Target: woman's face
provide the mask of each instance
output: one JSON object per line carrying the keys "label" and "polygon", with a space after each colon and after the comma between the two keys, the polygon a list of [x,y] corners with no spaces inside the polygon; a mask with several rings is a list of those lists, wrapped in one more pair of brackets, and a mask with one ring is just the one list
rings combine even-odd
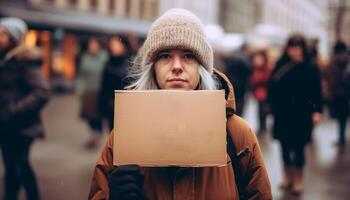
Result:
{"label": "woman's face", "polygon": [[97,39],[93,38],[91,38],[90,40],[89,38],[88,45],[88,50],[91,54],[95,54],[99,52],[101,48],[99,43]]}
{"label": "woman's face", "polygon": [[302,62],[304,58],[303,57],[303,52],[301,47],[299,46],[292,46],[287,49],[287,53],[290,58],[293,62],[298,62],[296,63]]}
{"label": "woman's face", "polygon": [[252,62],[253,62],[253,66],[256,68],[262,68],[264,66],[265,62],[264,57],[261,55],[258,54],[254,56]]}
{"label": "woman's face", "polygon": [[11,43],[10,40],[10,36],[6,30],[2,27],[0,25],[0,51],[3,51],[10,47]]}
{"label": "woman's face", "polygon": [[161,89],[174,89],[191,90],[195,90],[198,85],[200,80],[199,69],[199,63],[192,52],[188,50],[174,49],[166,50],[159,52],[156,58],[155,65],[155,71],[156,79],[158,84]]}
{"label": "woman's face", "polygon": [[118,37],[113,37],[110,39],[109,46],[110,50],[112,55],[116,56],[120,56],[125,54],[126,52],[126,50],[123,44]]}

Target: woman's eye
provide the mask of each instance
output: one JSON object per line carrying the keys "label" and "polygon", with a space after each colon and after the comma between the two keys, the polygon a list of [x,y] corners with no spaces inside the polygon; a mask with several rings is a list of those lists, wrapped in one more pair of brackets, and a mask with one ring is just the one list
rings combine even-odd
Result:
{"label": "woman's eye", "polygon": [[195,54],[189,53],[187,54],[185,54],[184,57],[186,60],[194,60],[197,58],[193,55]]}
{"label": "woman's eye", "polygon": [[158,55],[157,60],[164,59],[170,59],[170,54],[165,53],[161,53],[163,54]]}

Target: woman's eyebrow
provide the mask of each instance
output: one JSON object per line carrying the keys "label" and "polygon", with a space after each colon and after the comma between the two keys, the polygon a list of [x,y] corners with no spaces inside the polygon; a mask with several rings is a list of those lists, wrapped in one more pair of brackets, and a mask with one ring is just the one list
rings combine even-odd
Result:
{"label": "woman's eyebrow", "polygon": [[169,53],[170,53],[170,50],[162,50],[158,52],[158,54]]}
{"label": "woman's eyebrow", "polygon": [[184,50],[183,53],[189,54],[187,53],[194,54],[191,50],[190,50]]}

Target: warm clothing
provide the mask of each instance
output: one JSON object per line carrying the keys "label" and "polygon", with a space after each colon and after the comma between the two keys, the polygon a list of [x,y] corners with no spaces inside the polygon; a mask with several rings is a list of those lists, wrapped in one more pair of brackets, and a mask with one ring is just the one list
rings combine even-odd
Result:
{"label": "warm clothing", "polygon": [[143,191],[143,177],[140,173],[139,167],[135,165],[125,165],[117,168],[111,172],[109,177],[110,199],[127,200],[133,199],[138,200],[146,200],[145,195]]}
{"label": "warm clothing", "polygon": [[101,114],[101,116],[107,118],[110,124],[110,128],[112,129],[113,122],[114,106],[114,90],[122,90],[126,85],[124,79],[127,75],[129,63],[129,56],[111,56],[104,69],[102,77],[102,82],[99,97],[99,107]]}
{"label": "warm clothing", "polygon": [[348,76],[350,76],[350,72],[346,71],[350,69],[350,59],[349,54],[348,56],[345,50],[344,52],[336,53],[332,56],[331,61],[329,68],[326,72],[327,76],[325,77],[328,82],[328,86],[329,90],[328,92],[330,99],[330,113],[332,117],[336,118],[338,122],[339,144],[344,145],[346,142],[346,131],[347,119],[349,115],[350,107],[349,109],[350,91],[350,80]]}
{"label": "warm clothing", "polygon": [[[23,186],[25,190],[27,195],[27,199],[35,200],[39,200],[39,192],[38,185],[36,179],[35,174],[30,164],[29,158],[30,156],[30,148],[33,142],[34,138],[29,137],[22,135],[20,135],[13,130],[0,127],[0,143],[3,162],[4,160],[5,174],[4,181],[5,185],[4,190],[5,199],[17,199],[19,192],[20,186]],[[2,137],[6,134],[6,137]]]}
{"label": "warm clothing", "polygon": [[269,66],[265,66],[261,68],[255,68],[254,67],[253,72],[250,78],[251,89],[254,96],[257,100],[257,101],[262,102],[266,101],[267,97],[267,84],[269,80],[271,72],[271,70],[267,67]]}
{"label": "warm clothing", "polygon": [[76,90],[81,99],[81,103],[80,116],[82,119],[91,120],[100,120],[100,115],[98,107],[98,97],[100,88],[103,69],[106,62],[108,58],[108,53],[102,50],[95,54],[87,52],[83,54],[80,63],[79,71],[78,72]]}
{"label": "warm clothing", "polygon": [[349,111],[350,88],[350,86],[346,79],[346,69],[349,62],[350,57],[345,53],[333,55],[328,72],[327,73],[328,77],[327,77],[329,85],[329,90],[332,116],[339,118],[347,118]]}
{"label": "warm clothing", "polygon": [[192,51],[199,61],[207,71],[212,72],[213,70],[213,51],[205,34],[204,26],[198,17],[191,12],[187,10],[180,8],[174,8],[167,11],[161,16],[156,20],[153,23],[148,34],[145,42],[140,53],[141,53],[145,63],[146,64],[150,63],[150,61],[154,60],[154,57],[159,51],[168,49],[181,48],[187,49]]}
{"label": "warm clothing", "polygon": [[240,55],[236,55],[224,58],[224,62],[226,66],[226,68],[225,73],[234,87],[236,103],[237,103],[237,107],[236,111],[237,115],[241,116],[243,113],[244,103],[244,99],[248,85],[249,79],[251,72],[251,65],[248,59],[242,54]]}
{"label": "warm clothing", "polygon": [[280,60],[277,64],[271,76],[271,81],[269,84],[269,102],[271,106],[271,110],[274,117],[274,121],[273,134],[275,138],[283,141],[287,141],[292,144],[301,145],[308,143],[311,139],[311,134],[313,125],[312,120],[312,113],[317,112],[321,112],[321,90],[320,77],[318,69],[307,62],[295,64],[287,60]]}
{"label": "warm clothing", "polygon": [[[172,173],[174,177],[172,180],[169,176],[172,168],[154,168],[142,167],[140,171],[144,178],[143,190],[148,199],[154,200],[159,199],[165,200],[170,199],[192,200],[211,199],[238,199],[238,192],[231,163],[223,167],[179,168],[176,173]],[[226,92],[226,108],[228,117],[227,126],[232,135],[237,152],[248,149],[248,153],[244,156],[240,157],[240,161],[243,175],[247,182],[246,191],[248,199],[272,199],[270,184],[260,148],[256,137],[247,123],[239,117],[233,114],[235,107],[235,102],[233,89],[227,78],[222,73],[218,77],[222,83],[222,87]],[[108,176],[116,168],[113,164],[113,135],[118,133],[112,132],[109,136],[108,140],[97,162],[92,180],[89,198],[94,200],[101,199],[109,199]]]}
{"label": "warm clothing", "polygon": [[97,134],[101,135],[103,133],[101,132],[103,128],[102,125],[103,127],[103,122],[101,118],[96,118],[94,119],[88,119],[87,121],[89,126],[92,131],[92,134]]}
{"label": "warm clothing", "polygon": [[271,71],[266,64],[265,66],[264,66],[260,68],[254,68],[252,74],[250,78],[250,84],[252,92],[255,98],[258,102],[259,130],[259,134],[263,133],[266,129],[266,118],[268,114],[268,105],[266,101],[268,96],[267,91],[267,85],[270,77]]}
{"label": "warm clothing", "polygon": [[38,188],[34,173],[29,162],[30,147],[35,138],[44,136],[43,128],[40,117],[40,113],[47,101],[49,96],[49,85],[46,79],[42,75],[40,66],[42,62],[41,52],[37,49],[30,49],[24,46],[18,46],[2,54],[0,64],[0,145],[5,168],[5,199],[16,199],[21,185],[23,185],[28,199],[39,199],[39,195]]}
{"label": "warm clothing", "polygon": [[108,55],[106,51],[101,50],[96,54],[92,54],[87,52],[82,55],[79,67],[77,78],[77,86],[76,88],[78,95],[82,95],[87,92],[98,92],[100,88],[102,74],[104,66],[106,63],[108,59]]}
{"label": "warm clothing", "polygon": [[269,113],[269,106],[267,102],[258,102],[258,110],[259,126],[259,130],[258,134],[263,134],[266,130],[266,120]]}
{"label": "warm clothing", "polygon": [[346,130],[347,122],[347,118],[339,118],[337,119],[338,123],[338,127],[339,133],[338,144],[343,145],[346,143]]}
{"label": "warm clothing", "polygon": [[293,166],[298,168],[301,169],[304,167],[305,163],[305,145],[292,145],[287,141],[281,141],[282,158],[283,162],[283,166],[286,167]]}
{"label": "warm clothing", "polygon": [[40,66],[42,62],[41,52],[37,49],[30,49],[24,46],[19,46],[6,53],[0,62],[0,127],[13,128],[17,132],[23,135],[34,138],[39,137],[43,137],[44,133],[40,117],[40,113],[49,98],[49,85],[47,81],[42,75]]}
{"label": "warm clothing", "polygon": [[330,90],[329,92],[331,96],[331,98],[335,97],[348,96],[350,95],[350,91],[349,86],[346,82],[346,76],[345,78],[347,66],[348,65],[350,61],[350,57],[345,53],[343,54],[336,54],[332,57],[329,70],[329,78]]}

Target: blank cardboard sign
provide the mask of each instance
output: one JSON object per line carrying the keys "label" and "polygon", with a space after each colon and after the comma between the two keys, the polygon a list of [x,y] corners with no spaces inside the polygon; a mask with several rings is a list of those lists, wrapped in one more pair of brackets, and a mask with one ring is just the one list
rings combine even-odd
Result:
{"label": "blank cardboard sign", "polygon": [[113,165],[136,164],[140,166],[173,166],[192,167],[215,166],[222,166],[227,164],[226,149],[226,123],[224,91],[220,90],[210,91],[186,91],[164,90],[149,90],[145,91],[115,91],[114,148],[113,146],[114,156]]}

